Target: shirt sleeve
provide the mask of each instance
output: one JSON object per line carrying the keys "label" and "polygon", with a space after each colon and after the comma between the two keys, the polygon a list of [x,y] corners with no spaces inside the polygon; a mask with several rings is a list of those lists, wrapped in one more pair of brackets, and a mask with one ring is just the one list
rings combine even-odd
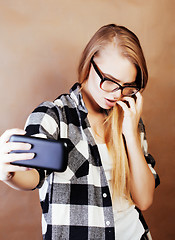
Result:
{"label": "shirt sleeve", "polygon": [[155,180],[155,187],[156,187],[160,184],[160,180],[159,177],[154,168],[155,164],[155,160],[152,155],[148,153],[148,146],[146,138],[145,126],[144,125],[142,119],[140,119],[139,124],[139,130],[141,142],[141,146],[146,160],[150,169],[154,176]]}
{"label": "shirt sleeve", "polygon": [[[59,115],[56,107],[54,103],[52,102],[48,102],[48,101],[39,105],[29,116],[27,120],[25,125],[26,135],[28,136],[32,136],[50,139],[54,139],[57,140],[59,136]],[[37,169],[39,173],[40,177],[40,181],[37,187],[38,188],[40,188],[43,184],[45,179],[51,172],[46,170],[38,169]]]}

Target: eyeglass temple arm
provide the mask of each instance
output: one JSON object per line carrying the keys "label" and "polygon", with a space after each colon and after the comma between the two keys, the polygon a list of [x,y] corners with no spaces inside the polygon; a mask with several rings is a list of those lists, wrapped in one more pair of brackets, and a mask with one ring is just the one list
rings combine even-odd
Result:
{"label": "eyeglass temple arm", "polygon": [[91,60],[91,64],[92,62],[94,69],[95,67],[95,70],[103,82],[104,80],[104,78],[101,73],[97,66],[93,60],[93,57]]}

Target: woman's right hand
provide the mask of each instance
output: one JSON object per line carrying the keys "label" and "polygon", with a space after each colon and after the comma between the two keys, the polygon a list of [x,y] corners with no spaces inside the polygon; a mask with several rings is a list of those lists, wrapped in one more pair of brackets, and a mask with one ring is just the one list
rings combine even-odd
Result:
{"label": "woman's right hand", "polygon": [[19,171],[26,171],[29,169],[25,167],[14,166],[16,165],[12,165],[9,163],[15,161],[20,160],[24,160],[31,159],[34,157],[34,153],[13,153],[9,154],[11,151],[16,150],[30,150],[31,146],[31,145],[27,143],[15,142],[9,142],[10,137],[15,134],[22,135],[24,135],[26,132],[24,130],[18,129],[11,129],[5,131],[0,138],[0,180],[2,181],[6,181],[10,180],[14,173],[14,172]]}

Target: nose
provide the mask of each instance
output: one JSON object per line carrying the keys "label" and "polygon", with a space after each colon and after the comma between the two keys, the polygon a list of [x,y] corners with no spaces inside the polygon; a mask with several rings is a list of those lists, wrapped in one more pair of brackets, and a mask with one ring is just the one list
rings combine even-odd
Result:
{"label": "nose", "polygon": [[119,90],[116,91],[111,93],[112,95],[114,100],[117,100],[121,98],[122,97],[122,93],[120,88]]}

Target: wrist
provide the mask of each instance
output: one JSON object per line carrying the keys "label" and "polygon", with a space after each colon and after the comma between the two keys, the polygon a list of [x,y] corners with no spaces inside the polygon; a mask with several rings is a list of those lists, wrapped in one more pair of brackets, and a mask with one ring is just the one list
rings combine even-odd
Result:
{"label": "wrist", "polygon": [[137,146],[141,146],[140,140],[140,136],[139,131],[137,131],[133,132],[135,131],[131,132],[133,131],[129,132],[126,134],[124,134],[124,136],[127,147],[131,148],[135,147],[134,148]]}
{"label": "wrist", "polygon": [[127,141],[131,141],[131,142],[139,139],[139,132],[137,128],[136,130],[132,130],[124,132],[123,133],[124,136]]}

